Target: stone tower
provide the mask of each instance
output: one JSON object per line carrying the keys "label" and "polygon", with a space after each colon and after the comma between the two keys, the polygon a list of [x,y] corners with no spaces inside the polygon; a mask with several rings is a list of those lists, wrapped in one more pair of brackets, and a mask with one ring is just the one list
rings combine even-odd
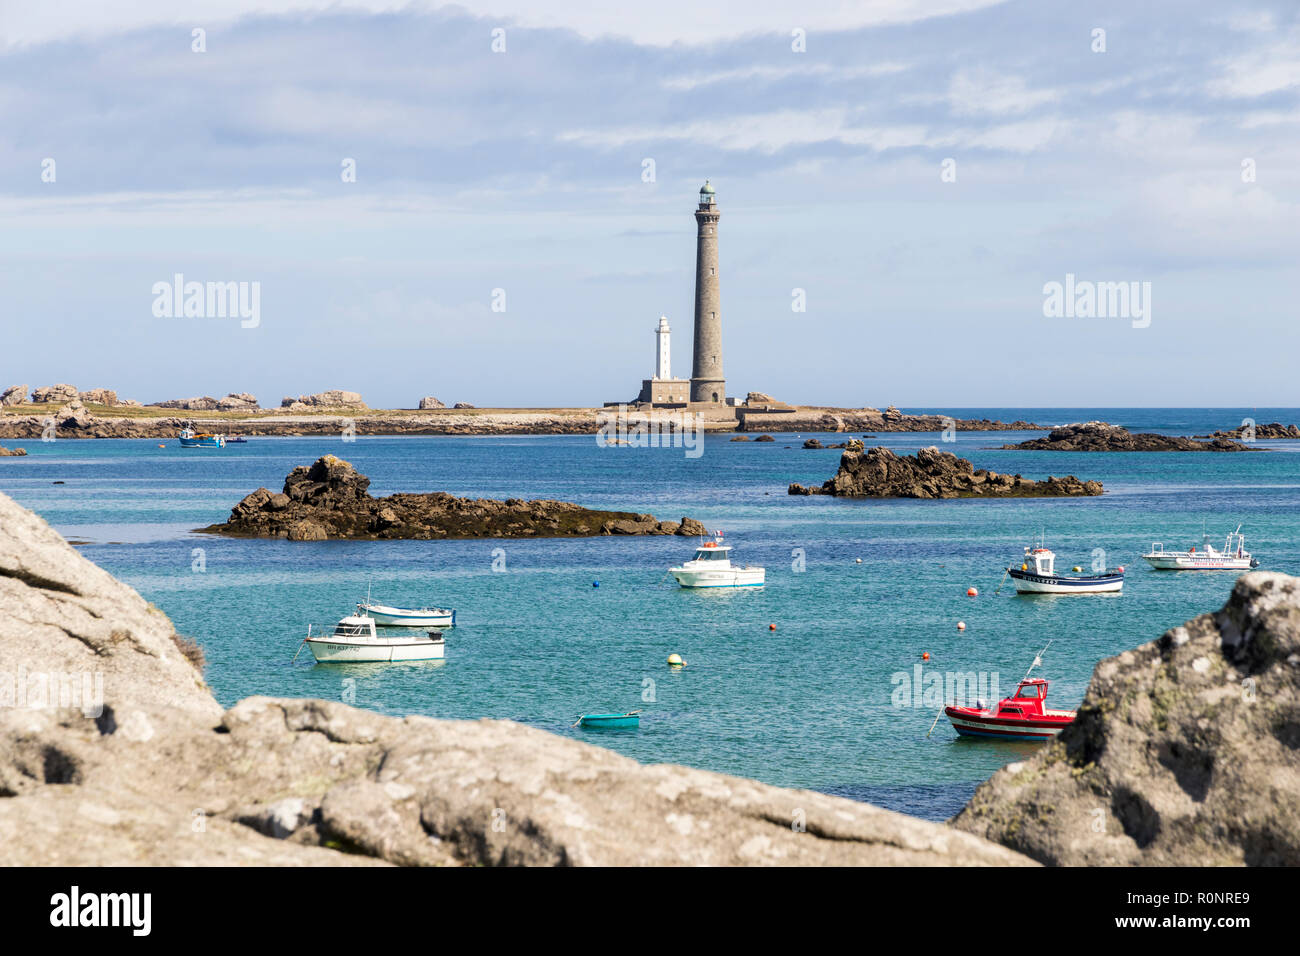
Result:
{"label": "stone tower", "polygon": [[694,214],[697,222],[697,244],[693,360],[690,394],[691,402],[725,404],[725,380],[723,375],[717,242],[717,229],[720,213],[716,204],[714,188],[706,181],[699,194],[699,205]]}
{"label": "stone tower", "polygon": [[655,380],[666,380],[671,379],[671,361],[670,328],[666,316],[661,316],[656,331],[656,372],[654,376]]}

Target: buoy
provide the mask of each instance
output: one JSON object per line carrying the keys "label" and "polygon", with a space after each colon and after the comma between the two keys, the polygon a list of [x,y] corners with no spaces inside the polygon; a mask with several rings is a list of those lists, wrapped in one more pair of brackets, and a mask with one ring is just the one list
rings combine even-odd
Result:
{"label": "buoy", "polygon": [[679,654],[673,653],[667,657],[667,663],[671,666],[681,666],[685,663]]}
{"label": "buoy", "polygon": [[862,563],[862,559],[861,558],[857,558],[856,561],[857,564],[861,564]]}
{"label": "buoy", "polygon": [[592,582],[592,586],[593,588],[597,588],[600,586],[600,582],[597,580]]}
{"label": "buoy", "polygon": [[160,448],[164,448],[167,446],[164,444],[158,444],[157,448],[158,447]]}
{"label": "buoy", "polygon": [[966,625],[964,621],[959,621],[957,624],[957,628],[959,631],[963,631],[966,629]]}
{"label": "buoy", "polygon": [[1027,571],[1028,567],[1027,564],[1022,563],[1021,571]]}
{"label": "buoy", "polygon": [[966,593],[968,597],[974,597],[978,596],[978,592],[977,588],[973,587],[969,587]]}
{"label": "buoy", "polygon": [[1122,565],[1117,568],[1118,572],[1123,573],[1125,569]]}
{"label": "buoy", "polygon": [[1076,573],[1078,573],[1082,571],[1081,567],[1076,565],[1072,567],[1072,571]]}
{"label": "buoy", "polygon": [[769,625],[769,630],[771,631],[775,631],[777,626],[773,623]]}
{"label": "buoy", "polygon": [[931,658],[928,652],[923,652],[922,657],[922,659],[927,661]]}

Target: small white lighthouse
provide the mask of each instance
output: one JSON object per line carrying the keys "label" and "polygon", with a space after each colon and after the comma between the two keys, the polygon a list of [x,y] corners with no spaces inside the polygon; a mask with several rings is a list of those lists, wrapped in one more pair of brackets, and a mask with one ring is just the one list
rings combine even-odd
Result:
{"label": "small white lighthouse", "polygon": [[667,317],[662,315],[655,331],[657,343],[657,359],[656,370],[654,380],[667,380],[672,378],[670,366],[670,329]]}

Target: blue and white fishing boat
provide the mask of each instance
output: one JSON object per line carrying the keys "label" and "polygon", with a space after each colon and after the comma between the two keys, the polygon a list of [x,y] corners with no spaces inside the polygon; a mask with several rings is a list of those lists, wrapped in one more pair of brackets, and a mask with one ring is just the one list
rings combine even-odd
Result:
{"label": "blue and white fishing boat", "polygon": [[731,548],[722,543],[722,534],[718,532],[714,541],[702,542],[697,549],[693,558],[679,566],[670,568],[669,573],[684,588],[759,587],[765,585],[765,568],[747,565],[734,565],[730,559]]}
{"label": "blue and white fishing boat", "polygon": [[414,608],[401,608],[372,603],[368,602],[356,604],[358,616],[372,618],[378,625],[403,627],[448,628],[455,626],[456,614],[455,609],[445,609],[432,607]]}
{"label": "blue and white fishing boat", "polygon": [[1022,563],[1018,566],[1008,567],[1007,573],[1014,581],[1018,593],[1082,594],[1120,592],[1123,586],[1124,574],[1123,567],[1092,574],[1057,574],[1054,569],[1055,553],[1045,547],[1025,547]]}
{"label": "blue and white fishing boat", "polygon": [[179,432],[178,437],[181,447],[221,448],[225,446],[225,439],[223,435],[195,432],[193,428],[187,426]]}

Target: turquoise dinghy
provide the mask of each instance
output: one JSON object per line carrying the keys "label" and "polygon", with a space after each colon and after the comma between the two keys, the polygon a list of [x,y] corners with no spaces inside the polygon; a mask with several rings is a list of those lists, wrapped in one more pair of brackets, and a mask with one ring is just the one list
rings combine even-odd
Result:
{"label": "turquoise dinghy", "polygon": [[639,711],[622,714],[591,714],[581,715],[575,725],[593,729],[626,729],[639,727]]}

